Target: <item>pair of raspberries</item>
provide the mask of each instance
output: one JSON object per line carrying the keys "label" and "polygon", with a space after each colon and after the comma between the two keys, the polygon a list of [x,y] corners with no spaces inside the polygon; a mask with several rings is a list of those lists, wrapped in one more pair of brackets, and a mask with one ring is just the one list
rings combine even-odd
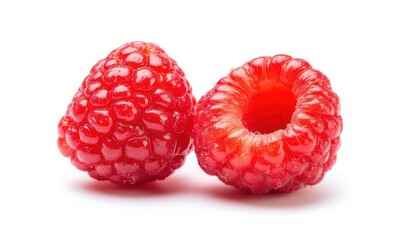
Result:
{"label": "pair of raspberries", "polygon": [[108,180],[117,184],[137,184],[166,178],[183,164],[186,156],[194,146],[199,165],[208,174],[217,176],[222,182],[256,194],[272,191],[291,192],[305,186],[319,183],[334,164],[339,146],[342,127],[339,98],[332,90],[328,78],[319,71],[312,68],[308,62],[285,55],[277,55],[273,57],[258,57],[233,70],[223,78],[197,103],[184,73],[173,59],[168,56],[163,49],[152,43],[132,42],[117,48],[93,67],[74,96],[58,126],[58,146],[63,155],[70,158],[73,165],[98,180]]}

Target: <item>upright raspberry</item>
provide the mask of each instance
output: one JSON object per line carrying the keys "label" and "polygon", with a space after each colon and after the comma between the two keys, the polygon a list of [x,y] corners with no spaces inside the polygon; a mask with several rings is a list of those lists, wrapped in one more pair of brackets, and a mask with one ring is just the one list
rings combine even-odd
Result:
{"label": "upright raspberry", "polygon": [[186,156],[192,148],[192,128],[196,102],[184,73],[173,59],[168,56],[163,49],[152,43],[138,42],[132,42],[121,46],[113,51],[105,58],[99,61],[91,70],[74,96],[58,126],[58,145],[61,152],[64,156],[71,158],[72,164],[81,170],[88,172],[91,177],[100,180],[107,180],[119,184],[136,184],[159,179],[164,179],[183,164]]}
{"label": "upright raspberry", "polygon": [[331,169],[336,160],[336,153],[340,146],[340,135],[342,128],[342,121],[338,96],[332,91],[330,83],[327,77],[317,70],[313,69],[308,62],[285,55],[277,55],[273,57],[259,57],[233,70],[230,74],[218,81],[215,87],[199,100],[194,126],[195,142],[195,151],[200,165],[205,172],[216,176],[225,183],[253,193],[265,193],[270,191],[291,192],[304,186],[317,184],[322,180],[326,172]]}

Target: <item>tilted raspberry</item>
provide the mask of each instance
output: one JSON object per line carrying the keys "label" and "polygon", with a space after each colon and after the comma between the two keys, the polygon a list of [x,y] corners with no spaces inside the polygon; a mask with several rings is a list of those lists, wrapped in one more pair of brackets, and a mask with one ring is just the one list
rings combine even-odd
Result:
{"label": "tilted raspberry", "polygon": [[234,69],[230,74],[218,81],[215,87],[200,99],[197,108],[197,114],[194,121],[195,151],[200,165],[206,173],[216,176],[225,183],[253,193],[265,193],[270,191],[291,192],[304,186],[317,184],[322,180],[326,172],[331,169],[336,160],[336,153],[340,146],[340,135],[342,128],[342,121],[338,96],[332,91],[330,83],[327,77],[317,70],[313,69],[308,62],[285,55],[277,55],[273,57],[260,57],[248,62],[241,67]]}
{"label": "tilted raspberry", "polygon": [[192,149],[192,130],[196,102],[189,84],[184,74],[175,61],[168,56],[163,49],[152,43],[138,42],[133,42],[124,45],[111,52],[106,58],[99,61],[91,70],[74,96],[65,114],[59,122],[58,130],[59,134],[58,143],[59,149],[66,157],[70,157],[73,164],[79,169],[88,172],[91,177],[100,180],[107,180],[119,184],[135,184],[165,178],[182,165],[188,152]]}

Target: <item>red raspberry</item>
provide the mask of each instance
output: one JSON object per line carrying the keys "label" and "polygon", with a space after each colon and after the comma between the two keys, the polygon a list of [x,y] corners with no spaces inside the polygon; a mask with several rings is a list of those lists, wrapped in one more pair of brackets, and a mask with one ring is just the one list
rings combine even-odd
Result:
{"label": "red raspberry", "polygon": [[301,59],[294,59],[286,55],[277,55],[273,57],[259,57],[234,70],[227,76],[218,81],[215,87],[199,100],[194,126],[195,143],[195,151],[200,165],[205,172],[211,175],[215,175],[225,183],[253,193],[265,193],[270,191],[291,192],[307,185],[313,185],[319,183],[327,171],[331,169],[336,160],[336,153],[340,146],[340,133],[342,129],[342,120],[340,114],[339,98],[332,90],[328,78],[320,72],[312,68],[309,63]]}
{"label": "red raspberry", "polygon": [[193,121],[196,102],[189,84],[184,74],[175,61],[168,56],[163,49],[152,43],[133,42],[124,45],[111,52],[106,58],[101,60],[92,68],[75,95],[65,114],[59,122],[58,130],[59,134],[58,143],[59,149],[66,157],[70,157],[73,164],[79,169],[88,172],[91,177],[100,180],[107,180],[119,184],[135,184],[165,178],[182,165],[188,152],[192,149],[192,135]]}

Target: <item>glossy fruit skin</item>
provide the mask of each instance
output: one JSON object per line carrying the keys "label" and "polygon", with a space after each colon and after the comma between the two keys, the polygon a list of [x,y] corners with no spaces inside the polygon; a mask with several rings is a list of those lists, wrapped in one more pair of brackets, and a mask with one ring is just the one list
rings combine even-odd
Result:
{"label": "glossy fruit skin", "polygon": [[191,151],[193,145],[192,133],[196,102],[184,73],[173,59],[168,56],[165,51],[155,44],[137,41],[125,44],[111,52],[107,57],[99,61],[91,70],[74,96],[58,126],[58,146],[62,154],[70,159],[74,166],[83,171],[87,171],[90,176],[98,180],[108,180],[114,183],[132,185],[154,180],[160,180],[166,178],[184,163],[186,155]]}
{"label": "glossy fruit skin", "polygon": [[266,193],[271,191],[284,192],[291,192],[308,185],[314,185],[320,182],[336,161],[336,155],[340,145],[340,134],[342,130],[342,119],[340,115],[340,101],[338,96],[333,92],[328,78],[319,71],[312,68],[309,63],[304,60],[280,54],[272,57],[258,57],[233,70],[225,77],[218,81],[214,88],[201,98],[197,107],[197,114],[194,121],[195,149],[199,164],[206,173],[217,176],[224,183],[255,194]]}

